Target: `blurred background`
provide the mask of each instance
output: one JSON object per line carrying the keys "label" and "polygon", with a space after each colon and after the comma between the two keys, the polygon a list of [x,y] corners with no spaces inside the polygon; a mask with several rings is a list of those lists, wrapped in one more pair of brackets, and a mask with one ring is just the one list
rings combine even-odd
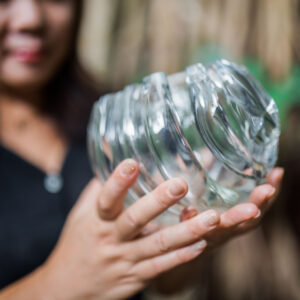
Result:
{"label": "blurred background", "polygon": [[96,79],[101,79],[118,90],[130,82],[139,81],[144,75],[158,71],[172,73],[182,70],[188,65],[197,62],[209,63],[221,57],[230,59],[245,64],[262,83],[280,107],[282,119],[290,105],[298,101],[300,94],[298,87],[300,75],[298,62],[300,55],[299,14],[299,1],[295,0],[184,0],[142,0],[86,0],[86,9],[80,44],[81,60]]}
{"label": "blurred background", "polygon": [[86,0],[86,8],[79,46],[81,61],[97,81],[101,82],[117,90],[132,82],[140,81],[144,75],[158,71],[172,73],[182,70],[188,65],[198,62],[209,63],[221,57],[245,64],[271,95],[279,107],[282,129],[279,164],[287,169],[281,192],[276,203],[266,216],[261,227],[250,233],[229,243],[216,252],[212,258],[208,259],[205,273],[199,276],[199,285],[197,299],[258,299],[300,299],[300,181],[300,83],[300,0],[142,0]]}

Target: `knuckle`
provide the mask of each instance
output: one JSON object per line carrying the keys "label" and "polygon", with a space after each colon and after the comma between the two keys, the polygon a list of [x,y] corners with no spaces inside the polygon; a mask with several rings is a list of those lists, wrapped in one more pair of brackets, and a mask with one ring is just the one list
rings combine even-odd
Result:
{"label": "knuckle", "polygon": [[134,274],[130,273],[132,272],[127,272],[127,273],[119,278],[119,282],[121,286],[124,285],[132,285],[136,284],[137,281],[138,283],[139,278]]}
{"label": "knuckle", "polygon": [[128,181],[127,179],[122,177],[118,174],[114,174],[110,177],[105,186],[105,188],[110,194],[117,195],[122,193],[127,189],[128,185]]}
{"label": "knuckle", "polygon": [[142,224],[140,220],[136,217],[136,213],[134,211],[132,207],[126,210],[124,216],[126,223],[130,225],[132,228],[136,228],[138,229],[142,227]]}
{"label": "knuckle", "polygon": [[171,204],[170,200],[174,200],[169,198],[171,197],[168,197],[164,190],[166,189],[162,187],[161,187],[156,190],[154,195],[151,197],[154,197],[155,201],[160,208],[164,210],[167,209],[170,205]]}
{"label": "knuckle", "polygon": [[168,208],[170,205],[169,201],[168,201],[169,199],[165,197],[158,197],[157,196],[156,201],[160,208],[164,210]]}
{"label": "knuckle", "polygon": [[159,253],[162,254],[171,250],[171,248],[168,244],[166,240],[166,236],[163,232],[159,232],[157,236],[156,241],[157,248]]}
{"label": "knuckle", "polygon": [[100,252],[99,254],[101,258],[101,260],[106,262],[109,263],[114,263],[122,261],[122,254],[118,248],[114,245],[111,244],[106,246],[101,248],[104,248],[98,251]]}
{"label": "knuckle", "polygon": [[127,186],[126,181],[123,179],[121,179],[117,177],[111,182],[110,183],[110,190],[111,192],[114,196],[115,197],[118,195],[123,193]]}
{"label": "knuckle", "polygon": [[187,229],[187,235],[192,239],[198,239],[201,235],[201,231],[202,231],[199,225],[199,224],[192,223],[192,225],[191,223]]}
{"label": "knuckle", "polygon": [[175,256],[176,254],[177,264],[181,264],[187,262],[192,259],[191,252],[187,249],[181,249],[177,251],[176,250]]}
{"label": "knuckle", "polygon": [[112,207],[110,203],[111,202],[107,200],[109,199],[102,198],[100,199],[99,199],[98,203],[98,207],[100,212],[106,214],[110,213],[112,209]]}
{"label": "knuckle", "polygon": [[153,275],[155,275],[152,277],[155,277],[163,272],[162,266],[160,262],[156,259],[153,259],[152,262]]}

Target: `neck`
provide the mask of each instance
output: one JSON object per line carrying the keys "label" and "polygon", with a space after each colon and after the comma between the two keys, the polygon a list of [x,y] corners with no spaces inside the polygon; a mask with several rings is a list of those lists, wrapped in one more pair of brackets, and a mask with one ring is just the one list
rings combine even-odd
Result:
{"label": "neck", "polygon": [[7,91],[0,91],[0,132],[9,131],[10,133],[12,129],[17,131],[24,128],[27,124],[39,114],[42,102],[42,97],[40,97],[36,94],[27,95],[21,94],[11,93]]}
{"label": "neck", "polygon": [[22,105],[26,106],[31,107],[38,110],[41,106],[42,102],[42,99],[41,92],[26,90],[28,91],[22,90],[14,91],[8,88],[6,88],[0,87],[0,103],[2,103],[10,105]]}
{"label": "neck", "polygon": [[26,99],[14,96],[14,97],[6,95],[0,93],[0,143],[34,165],[48,173],[55,173],[60,171],[67,147],[67,142],[65,138],[61,133],[54,120],[50,117],[48,117],[42,113],[39,107],[42,102],[39,98],[31,98],[30,101]]}

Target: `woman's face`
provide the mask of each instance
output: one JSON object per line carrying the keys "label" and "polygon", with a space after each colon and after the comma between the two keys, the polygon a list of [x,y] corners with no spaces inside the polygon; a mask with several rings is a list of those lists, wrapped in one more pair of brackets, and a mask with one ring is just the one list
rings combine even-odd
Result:
{"label": "woman's face", "polygon": [[70,45],[74,22],[75,6],[75,0],[0,0],[0,86],[15,90],[19,90],[26,89],[33,90],[42,88],[51,78],[66,56]]}

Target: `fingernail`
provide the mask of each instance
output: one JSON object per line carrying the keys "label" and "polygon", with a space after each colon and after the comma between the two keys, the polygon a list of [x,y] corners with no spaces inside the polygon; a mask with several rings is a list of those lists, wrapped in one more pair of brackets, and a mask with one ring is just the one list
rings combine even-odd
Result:
{"label": "fingernail", "polygon": [[261,210],[258,209],[258,213],[256,215],[253,219],[258,219],[261,215]]}
{"label": "fingernail", "polygon": [[177,197],[181,195],[185,192],[185,187],[181,181],[182,180],[176,179],[170,183],[170,184],[168,188],[168,193],[169,193],[171,197]]}
{"label": "fingernail", "polygon": [[136,164],[134,160],[129,160],[124,163],[123,163],[121,167],[120,172],[123,177],[127,177],[131,175],[135,172],[136,168]]}
{"label": "fingernail", "polygon": [[182,221],[190,219],[196,216],[198,213],[197,209],[190,207],[185,207],[182,211],[180,215],[180,219],[181,223]]}
{"label": "fingernail", "polygon": [[204,213],[200,215],[201,222],[205,225],[208,226],[212,226],[216,225],[219,221],[219,217],[217,213],[214,211],[207,211],[209,212],[204,212]]}
{"label": "fingernail", "polygon": [[275,194],[276,190],[274,187],[270,187],[267,197],[269,198],[273,196]]}
{"label": "fingernail", "polygon": [[283,178],[284,174],[284,169],[282,168],[278,168],[278,172],[277,170],[278,174],[278,176],[280,180]]}
{"label": "fingernail", "polygon": [[199,252],[203,250],[207,245],[207,242],[205,240],[201,240],[201,241],[196,243],[191,246],[192,248],[195,252]]}

